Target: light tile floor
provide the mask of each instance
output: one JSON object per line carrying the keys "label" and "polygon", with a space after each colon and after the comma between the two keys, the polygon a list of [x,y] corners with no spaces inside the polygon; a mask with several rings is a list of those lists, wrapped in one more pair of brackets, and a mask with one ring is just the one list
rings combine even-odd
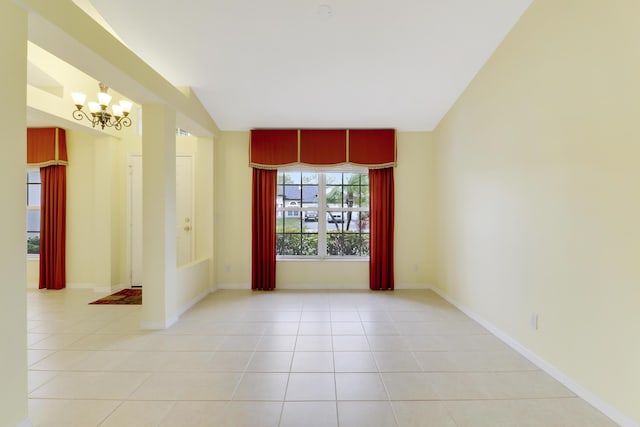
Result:
{"label": "light tile floor", "polygon": [[400,291],[376,293],[365,291],[277,291],[273,292],[219,291],[209,296],[181,317],[171,329],[160,331],[139,330],[141,306],[87,305],[99,295],[87,290],[57,291],[28,291],[28,344],[30,419],[34,426],[150,426],[369,427],[418,426],[445,427],[478,426],[603,427],[616,425],[431,291]]}

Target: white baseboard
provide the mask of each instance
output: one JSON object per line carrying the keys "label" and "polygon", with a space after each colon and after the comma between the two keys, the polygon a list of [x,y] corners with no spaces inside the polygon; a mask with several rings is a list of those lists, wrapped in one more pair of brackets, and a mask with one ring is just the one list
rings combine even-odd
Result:
{"label": "white baseboard", "polygon": [[146,330],[164,330],[169,328],[175,324],[178,320],[180,318],[176,315],[163,322],[161,321],[144,321],[140,323],[140,328]]}
{"label": "white baseboard", "polygon": [[422,283],[395,283],[394,289],[397,290],[427,290],[432,289],[430,285]]}
{"label": "white baseboard", "polygon": [[368,290],[368,284],[280,284],[276,283],[276,290],[280,289],[281,290]]}
{"label": "white baseboard", "polygon": [[33,425],[30,420],[31,419],[27,418],[16,425],[16,427],[33,427]]}
{"label": "white baseboard", "polygon": [[73,289],[90,289],[97,293],[106,293],[110,294],[130,287],[126,284],[118,284],[109,286],[107,285],[100,285],[93,283],[82,283],[78,282],[76,283],[66,283],[66,288]]}
{"label": "white baseboard", "polygon": [[242,283],[235,283],[231,284],[218,284],[217,287],[218,290],[251,290],[251,286],[250,284]]}
{"label": "white baseboard", "polygon": [[[276,283],[276,290],[280,289],[281,290],[357,290],[368,291],[369,287],[368,283],[364,284],[326,284],[322,283],[314,284],[280,284]],[[427,284],[405,283],[398,283],[394,286],[396,290],[426,290],[431,289],[431,286]],[[225,290],[251,290],[251,284],[219,284],[216,289]]]}
{"label": "white baseboard", "polygon": [[92,283],[84,283],[80,282],[72,283],[67,282],[65,285],[67,289],[90,289],[95,291],[96,292],[107,292],[111,289],[106,287],[101,287],[96,284]]}
{"label": "white baseboard", "polygon": [[203,299],[207,297],[211,292],[210,290],[206,290],[195,297],[178,309],[177,317],[178,316],[179,317],[186,312]]}
{"label": "white baseboard", "polygon": [[524,346],[500,329],[457,301],[440,289],[436,287],[431,287],[431,289],[461,311],[484,327],[510,347],[519,353],[566,387],[574,393],[622,427],[640,427],[640,425],[614,407],[597,396],[592,392],[574,380],[559,369],[534,352]]}

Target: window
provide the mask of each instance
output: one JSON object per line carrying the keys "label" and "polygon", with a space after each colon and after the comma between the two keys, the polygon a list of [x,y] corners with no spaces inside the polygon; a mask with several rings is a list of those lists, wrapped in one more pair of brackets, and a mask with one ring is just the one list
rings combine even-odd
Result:
{"label": "window", "polygon": [[27,195],[27,255],[39,255],[40,251],[40,222],[41,186],[41,181],[39,168],[35,170],[29,170],[27,173],[26,187]]}
{"label": "window", "polygon": [[357,170],[346,172],[328,172],[278,170],[276,198],[276,252],[279,257],[369,257],[369,193],[368,174],[366,170]]}

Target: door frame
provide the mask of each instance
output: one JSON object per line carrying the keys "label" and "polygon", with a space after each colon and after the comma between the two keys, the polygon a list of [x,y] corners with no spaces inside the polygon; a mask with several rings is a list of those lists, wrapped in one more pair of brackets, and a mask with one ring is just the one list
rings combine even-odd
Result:
{"label": "door frame", "polygon": [[[140,287],[142,283],[133,283],[133,273],[134,269],[133,262],[133,245],[134,241],[133,236],[133,208],[134,204],[133,179],[133,169],[132,158],[139,158],[142,160],[143,155],[139,152],[129,152],[127,158],[127,191],[126,226],[127,230],[126,255],[127,275],[129,286],[134,287]],[[191,254],[192,262],[195,258],[195,253],[196,243],[195,238],[196,220],[195,197],[196,192],[195,189],[196,182],[195,177],[195,157],[194,153],[178,153],[175,158],[182,157],[191,158],[191,172],[190,176],[192,193],[190,211],[191,209],[191,229],[192,233],[191,244]]]}

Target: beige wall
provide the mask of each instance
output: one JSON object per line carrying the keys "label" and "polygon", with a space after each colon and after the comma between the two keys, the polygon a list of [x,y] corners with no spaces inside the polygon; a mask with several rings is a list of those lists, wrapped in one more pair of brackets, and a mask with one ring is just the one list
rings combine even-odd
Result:
{"label": "beige wall", "polygon": [[1,342],[0,357],[0,426],[26,425],[28,421],[27,393],[28,389],[27,372],[26,281],[26,264],[25,260],[26,246],[25,182],[26,170],[25,160],[26,154],[26,108],[25,110],[27,15],[15,2],[0,2],[0,54],[3,62],[0,68],[0,78],[3,83],[0,111],[0,128],[2,132],[2,154],[0,161],[3,183],[0,192],[0,274],[0,299],[3,304],[0,314],[0,338]]}
{"label": "beige wall", "polygon": [[[126,283],[126,245],[127,241],[126,214],[127,199],[126,184],[126,142],[109,136],[98,136],[81,131],[67,130],[67,148],[69,159],[67,170],[67,194],[66,277],[68,287],[90,287],[105,291],[118,287]],[[38,259],[29,259],[27,270],[28,286],[33,288],[38,286]]]}
{"label": "beige wall", "polygon": [[[435,188],[433,167],[434,151],[431,134],[426,132],[405,133],[401,131],[398,135],[398,166],[394,172],[396,191],[396,228],[395,243],[396,287],[401,288],[418,288],[430,285],[434,277],[435,242],[434,235],[434,209],[433,200]],[[249,132],[224,132],[216,142],[215,163],[215,202],[216,282],[218,286],[247,289],[251,282],[251,170],[248,166]],[[327,288],[368,289],[368,263],[360,261],[296,261],[278,261],[276,271],[277,288]]]}
{"label": "beige wall", "polygon": [[92,284],[94,280],[94,272],[97,259],[95,248],[96,222],[95,204],[97,199],[103,195],[96,194],[96,177],[93,171],[96,169],[95,138],[80,132],[69,132],[68,152],[69,164],[67,168],[67,257],[66,278],[68,283],[81,283]]}
{"label": "beige wall", "polygon": [[434,147],[432,134],[428,132],[399,132],[397,137],[398,165],[394,172],[395,190],[395,274],[396,286],[400,288],[408,288],[430,286],[434,283],[435,275],[435,196]]}
{"label": "beige wall", "polygon": [[[132,110],[131,117],[134,125],[119,132],[108,128],[101,132],[91,128],[88,121],[79,122],[70,117],[73,107],[70,94],[74,91],[83,91],[93,100],[97,89],[96,81],[38,46],[28,43],[28,59],[31,64],[46,73],[59,86],[43,88],[38,86],[27,86],[27,103],[30,110],[34,111],[40,126],[58,126],[66,129],[69,160],[67,171],[67,285],[79,287],[91,287],[106,291],[127,283],[126,218],[127,152],[140,150],[140,140],[137,127],[139,121],[137,105]],[[27,261],[28,287],[38,287],[38,259]],[[124,97],[110,90],[115,102]]]}
{"label": "beige wall", "polygon": [[[127,161],[130,153],[140,153],[140,138],[130,134],[124,140],[106,136],[96,136],[80,131],[67,130],[69,161],[67,173],[67,284],[72,287],[90,287],[105,291],[128,285],[128,238],[127,217],[128,196]],[[177,137],[177,153],[194,155],[195,175],[195,211],[197,235],[195,257],[200,259],[212,256],[213,236],[212,228],[213,180],[213,145],[210,138],[182,137]],[[38,259],[32,259],[27,262],[28,286],[35,289],[38,285]]]}
{"label": "beige wall", "polygon": [[251,279],[251,170],[248,165],[248,148],[249,134],[245,132],[222,132],[214,146],[214,211],[215,257],[214,261],[215,281],[217,287],[237,287],[243,289],[250,287]]}
{"label": "beige wall", "polygon": [[[536,0],[435,131],[437,176],[438,286],[448,295],[544,359],[598,399],[640,423],[640,341],[638,337],[640,289],[640,198],[637,191],[640,180],[640,129],[637,124],[640,113],[639,1],[631,0],[602,1]],[[530,327],[530,314],[539,314],[539,329]]]}
{"label": "beige wall", "polygon": [[[28,86],[28,106],[40,116],[49,117],[52,124],[67,129],[69,164],[67,171],[67,285],[73,287],[90,287],[103,291],[109,291],[129,284],[128,219],[128,157],[130,153],[142,153],[139,107],[135,105],[130,116],[133,122],[132,126],[119,131],[110,129],[100,132],[91,128],[87,121],[77,122],[71,117],[71,91],[83,91],[88,94],[88,98],[94,98],[97,87],[95,80],[34,44],[28,43],[28,59],[32,65],[44,71],[59,85],[55,88],[34,86]],[[196,237],[196,258],[211,257],[213,242],[212,224],[213,184],[213,146],[211,137],[176,137],[176,152],[193,154],[195,159],[196,227],[199,231]],[[29,287],[38,288],[38,260],[30,259],[27,263],[27,281]],[[125,97],[111,90],[115,101]]]}

